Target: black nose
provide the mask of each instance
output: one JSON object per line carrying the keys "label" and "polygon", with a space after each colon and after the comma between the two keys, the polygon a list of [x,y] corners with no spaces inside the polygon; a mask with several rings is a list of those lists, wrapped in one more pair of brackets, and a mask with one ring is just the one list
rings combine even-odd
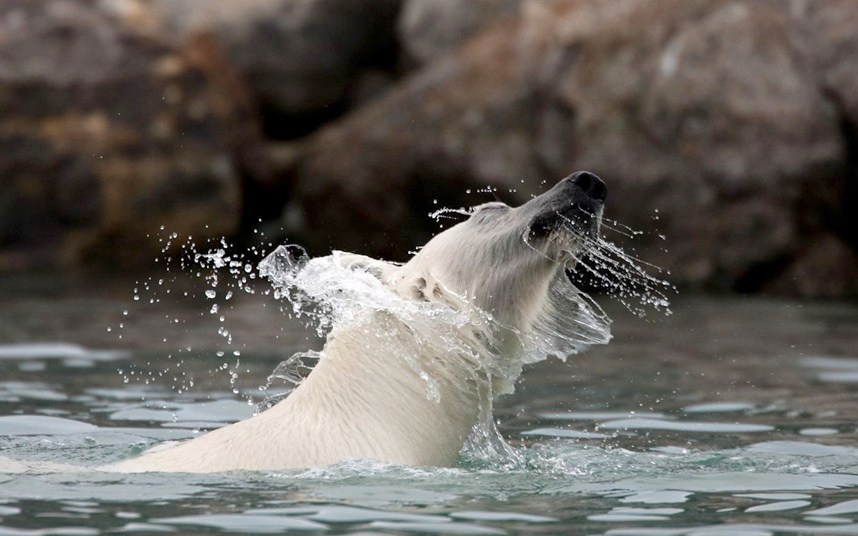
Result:
{"label": "black nose", "polygon": [[605,201],[607,192],[605,184],[598,176],[587,171],[581,171],[570,175],[569,180],[576,185],[586,194],[592,198],[603,202]]}

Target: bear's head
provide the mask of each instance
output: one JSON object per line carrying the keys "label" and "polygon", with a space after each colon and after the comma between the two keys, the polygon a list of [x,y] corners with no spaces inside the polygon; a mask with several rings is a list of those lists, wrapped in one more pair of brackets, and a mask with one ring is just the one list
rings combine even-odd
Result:
{"label": "bear's head", "polygon": [[402,269],[398,285],[400,293],[431,301],[442,301],[453,304],[464,301],[490,314],[502,324],[520,330],[526,330],[537,316],[555,278],[597,237],[606,194],[605,183],[594,174],[582,170],[564,178],[548,191],[517,207],[498,202],[484,204],[475,208],[468,219],[442,232],[427,243]]}

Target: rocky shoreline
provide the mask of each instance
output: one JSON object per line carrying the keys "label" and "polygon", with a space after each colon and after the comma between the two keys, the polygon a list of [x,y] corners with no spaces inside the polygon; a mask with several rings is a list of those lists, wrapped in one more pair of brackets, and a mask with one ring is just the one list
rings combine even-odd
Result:
{"label": "rocky shoreline", "polygon": [[251,0],[4,0],[0,6],[0,271],[101,266],[124,271],[150,265],[162,246],[151,238],[160,227],[195,237],[247,237],[260,225],[319,254],[334,248],[399,259],[438,229],[427,213],[440,207],[470,205],[497,198],[516,204],[575,169],[591,169],[610,183],[607,217],[645,233],[630,243],[620,232],[609,236],[649,262],[665,267],[675,282],[686,288],[825,297],[858,296],[858,32],[858,6],[850,0],[803,1],[749,0]]}

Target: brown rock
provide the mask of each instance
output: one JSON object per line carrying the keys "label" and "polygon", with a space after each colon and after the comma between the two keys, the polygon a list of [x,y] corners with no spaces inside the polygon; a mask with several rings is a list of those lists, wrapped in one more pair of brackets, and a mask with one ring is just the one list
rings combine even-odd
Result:
{"label": "brown rock", "polygon": [[[838,110],[822,89],[811,52],[815,46],[809,13],[792,12],[785,2],[681,0],[524,2],[518,18],[499,22],[455,53],[428,65],[379,102],[324,130],[309,143],[307,155],[299,169],[295,203],[310,242],[320,249],[329,246],[392,255],[419,244],[426,232],[415,222],[436,197],[444,204],[475,204],[491,197],[441,194],[487,184],[499,188],[501,197],[515,201],[579,168],[601,174],[609,184],[608,216],[648,233],[636,246],[638,256],[667,268],[681,284],[722,288],[759,288],[807,250],[807,243],[842,217],[846,155]],[[847,70],[858,61],[850,52],[831,61]]]}
{"label": "brown rock", "polygon": [[835,223],[854,251],[858,251],[858,71],[855,67],[858,56],[858,34],[855,30],[858,25],[858,5],[848,0],[832,0],[823,2],[811,2],[804,6],[807,11],[800,13],[810,21],[806,32],[808,36],[808,49],[822,85],[824,94],[828,96],[838,113],[845,155],[845,194],[839,201],[843,209],[836,215],[841,217]]}
{"label": "brown rock", "polygon": [[[802,236],[795,213],[807,183],[834,182],[842,152],[834,110],[818,91],[812,69],[792,38],[789,16],[775,4],[723,2],[646,3],[586,25],[602,24],[601,30],[580,42],[580,59],[559,81],[561,101],[577,112],[575,139],[580,140],[573,161],[577,166],[601,168],[607,177],[616,179],[611,213],[637,228],[652,228],[641,218],[640,199],[661,210],[660,230],[667,236],[667,255],[653,251],[647,255],[666,267],[682,282],[730,288],[759,265],[796,254]],[[819,212],[833,207],[807,205],[808,209]],[[609,58],[615,58],[609,68],[598,67]]]}
{"label": "brown rock", "polygon": [[524,0],[405,0],[398,22],[398,35],[408,59],[417,64],[425,64],[441,57],[457,49],[460,45],[504,16],[514,14]]}
{"label": "brown rock", "polygon": [[259,140],[246,92],[209,39],[199,38],[178,48],[157,39],[159,21],[140,3],[75,0],[7,0],[0,5],[0,145],[0,268],[80,263],[97,258],[127,266],[151,264],[161,246],[147,235],[157,233],[160,227],[199,238],[234,233],[239,224],[241,206],[240,173],[253,169],[247,161]]}
{"label": "brown rock", "polygon": [[820,76],[823,87],[833,95],[843,107],[844,112],[852,122],[858,122],[858,71],[851,62],[858,53],[858,32],[854,31],[858,23],[858,7],[852,0],[827,0],[823,2],[809,2],[800,7],[804,8],[795,16],[807,22],[804,28],[807,34],[808,51]]}
{"label": "brown rock", "polygon": [[774,279],[765,285],[764,290],[775,293],[806,297],[816,297],[835,298],[858,295],[858,270],[854,270],[858,263],[858,255],[838,237],[830,234],[816,236],[808,240],[804,250]]}
{"label": "brown rock", "polygon": [[350,90],[365,69],[394,62],[396,56],[395,23],[401,0],[250,0],[238,2],[234,0],[152,0],[174,23],[175,34],[184,37],[201,32],[214,34],[225,50],[227,55],[257,95],[268,114],[283,120],[284,124],[273,124],[268,127],[275,134],[288,135],[300,130],[301,116],[313,115],[330,116],[348,100]]}

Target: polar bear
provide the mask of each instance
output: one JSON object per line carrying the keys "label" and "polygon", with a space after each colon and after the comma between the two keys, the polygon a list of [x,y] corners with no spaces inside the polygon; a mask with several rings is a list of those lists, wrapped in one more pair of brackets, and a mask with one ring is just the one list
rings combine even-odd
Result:
{"label": "polar bear", "polygon": [[[565,271],[574,268],[575,259],[597,238],[607,189],[602,180],[590,172],[577,172],[559,181],[552,189],[515,208],[494,201],[471,209],[468,219],[436,235],[405,264],[399,265],[352,254],[336,253],[322,261],[377,282],[390,301],[331,329],[316,367],[288,397],[262,413],[179,444],[150,450],[139,457],[114,464],[107,470],[129,472],[215,472],[237,470],[278,470],[323,466],[355,458],[415,466],[450,466],[479,421],[491,423],[491,397],[510,390],[524,363],[541,359],[552,353],[562,357],[592,343],[605,343],[610,338],[607,318],[570,283]],[[310,270],[320,265],[315,258],[299,270]]]}

